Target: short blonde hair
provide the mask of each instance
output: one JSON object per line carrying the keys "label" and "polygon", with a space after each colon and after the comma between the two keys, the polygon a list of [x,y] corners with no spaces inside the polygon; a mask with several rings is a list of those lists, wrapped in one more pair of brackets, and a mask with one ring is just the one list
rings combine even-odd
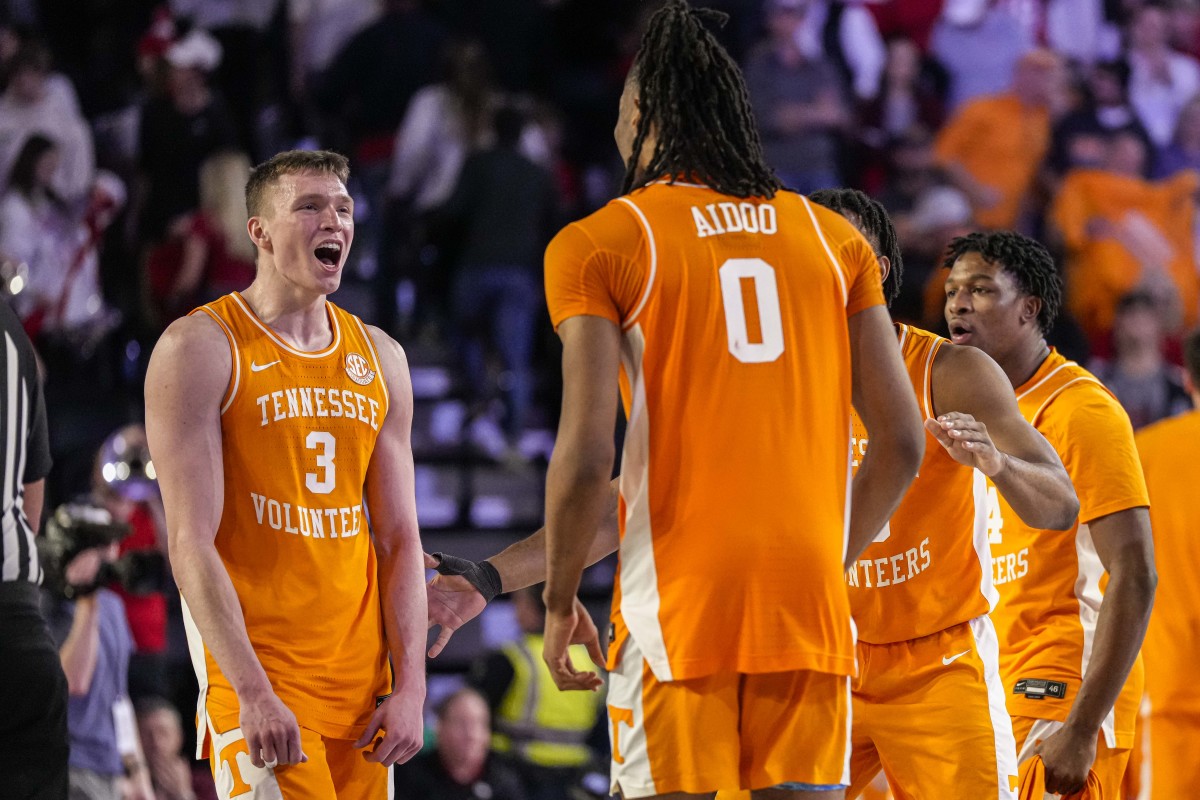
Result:
{"label": "short blonde hair", "polygon": [[266,208],[268,191],[285,175],[316,172],[334,175],[344,184],[349,177],[349,163],[346,157],[336,152],[325,150],[293,150],[279,153],[253,169],[245,187],[246,210],[251,217],[260,216]]}

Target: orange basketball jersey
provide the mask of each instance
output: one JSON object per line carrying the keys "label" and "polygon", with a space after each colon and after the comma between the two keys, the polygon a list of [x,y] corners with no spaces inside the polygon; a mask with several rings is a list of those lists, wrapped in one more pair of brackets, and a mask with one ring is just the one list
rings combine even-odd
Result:
{"label": "orange basketball jersey", "polygon": [[[1024,524],[1003,498],[989,491],[989,499],[996,501],[989,514],[989,538],[993,562],[993,579],[1001,598],[992,615],[1000,640],[1000,667],[1011,715],[1064,722],[1087,670],[1107,578],[1093,543],[1088,523],[1109,514],[1150,504],[1128,416],[1113,395],[1089,372],[1054,351],[1016,393],[1021,414],[1044,435],[1060,456],[1080,499],[1080,513],[1075,525],[1068,531],[1036,530]],[[1101,727],[1109,748],[1130,748],[1142,691],[1142,666],[1140,656],[1115,706]]]}
{"label": "orange basketball jersey", "polygon": [[606,317],[622,330],[620,386],[628,421],[620,482],[620,564],[614,603],[614,662],[627,633],[635,639],[658,680],[688,679],[718,672],[819,671],[849,676],[854,668],[853,638],[842,568],[848,507],[851,362],[847,318],[882,301],[879,268],[869,245],[846,220],[794,193],[744,200],[692,185],[659,183],[620,198],[559,233],[546,253],[546,292],[554,326],[575,315]]}
{"label": "orange basketball jersey", "polygon": [[[381,613],[375,553],[363,504],[363,489],[376,438],[388,410],[388,396],[375,347],[361,320],[329,303],[325,304],[334,340],[319,352],[299,352],[258,319],[241,295],[234,292],[192,312],[210,316],[226,334],[233,357],[232,377],[221,407],[225,505],[215,544],[239,598],[249,639],[277,694],[304,727],[333,738],[357,738],[376,706],[376,698],[390,692],[391,681]],[[200,720],[206,711],[220,731],[238,726],[238,706],[234,691],[200,636],[184,605],[193,663],[200,682]]]}
{"label": "orange basketball jersey", "polygon": [[1200,689],[1192,671],[1200,660],[1200,554],[1200,520],[1195,497],[1197,472],[1196,455],[1200,450],[1200,411],[1192,411],[1139,430],[1136,439],[1152,503],[1150,512],[1159,581],[1153,610],[1143,649],[1146,672],[1146,688],[1153,712],[1200,715]]}
{"label": "orange basketball jersey", "polygon": [[[927,636],[987,613],[995,604],[997,594],[992,584],[987,535],[987,481],[981,472],[956,462],[928,431],[925,454],[917,477],[887,525],[847,574],[852,610],[860,640],[873,644],[887,644]],[[927,418],[936,418],[932,392],[933,363],[941,346],[953,346],[943,337],[906,325],[898,325],[902,354],[922,411]],[[867,430],[855,412],[853,418],[853,462],[855,469],[867,450]]]}

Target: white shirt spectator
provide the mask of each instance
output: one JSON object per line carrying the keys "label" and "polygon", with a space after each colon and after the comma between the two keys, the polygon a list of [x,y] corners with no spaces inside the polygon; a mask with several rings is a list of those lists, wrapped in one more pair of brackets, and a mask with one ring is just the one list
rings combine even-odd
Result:
{"label": "white shirt spectator", "polygon": [[[837,33],[839,47],[851,74],[853,92],[860,100],[871,100],[878,96],[887,56],[886,48],[873,16],[861,3],[844,3]],[[830,0],[818,0],[809,4],[797,31],[797,46],[808,60],[828,59],[830,55],[825,52],[824,35],[830,12]]]}
{"label": "white shirt spectator", "polygon": [[1170,144],[1180,112],[1200,91],[1200,63],[1190,56],[1175,52],[1169,52],[1163,56],[1164,70],[1156,69],[1152,61],[1140,52],[1132,51],[1127,55],[1131,71],[1129,93],[1131,104],[1155,145],[1160,147]]}
{"label": "white shirt spectator", "polygon": [[344,44],[358,32],[379,16],[382,9],[378,0],[290,0],[288,6],[289,23],[292,27],[294,43],[293,54],[306,75],[316,75],[324,70]]}
{"label": "white shirt spectator", "polygon": [[10,90],[0,97],[0,182],[5,182],[14,161],[28,137],[35,133],[41,133],[54,141],[59,149],[61,160],[52,188],[64,199],[76,200],[82,197],[91,186],[95,173],[94,149],[91,132],[80,112],[75,93],[67,80],[61,76],[49,75],[46,80],[44,96],[38,101],[30,104],[18,101]]}

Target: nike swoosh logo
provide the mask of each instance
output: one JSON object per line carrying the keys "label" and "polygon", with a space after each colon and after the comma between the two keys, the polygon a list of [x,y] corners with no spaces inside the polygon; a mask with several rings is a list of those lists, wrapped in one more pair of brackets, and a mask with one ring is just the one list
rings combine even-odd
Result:
{"label": "nike swoosh logo", "polygon": [[971,652],[972,651],[968,650],[955,655],[947,657],[943,657],[942,660],[943,665],[948,665]]}
{"label": "nike swoosh logo", "polygon": [[250,367],[252,372],[257,373],[282,362],[280,360],[276,360],[262,365],[257,364],[252,361]]}

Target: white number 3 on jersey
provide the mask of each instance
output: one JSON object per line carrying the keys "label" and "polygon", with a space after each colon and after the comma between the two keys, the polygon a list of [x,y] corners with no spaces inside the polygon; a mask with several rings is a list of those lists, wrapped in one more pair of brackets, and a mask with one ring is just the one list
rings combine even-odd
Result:
{"label": "white number 3 on jersey", "polygon": [[336,453],[336,439],[331,433],[323,431],[312,431],[306,438],[306,448],[314,450],[321,447],[321,452],[317,455],[316,463],[322,474],[318,481],[317,473],[305,473],[305,484],[309,491],[318,494],[328,494],[333,491],[336,481],[335,475],[336,471],[334,460]]}

